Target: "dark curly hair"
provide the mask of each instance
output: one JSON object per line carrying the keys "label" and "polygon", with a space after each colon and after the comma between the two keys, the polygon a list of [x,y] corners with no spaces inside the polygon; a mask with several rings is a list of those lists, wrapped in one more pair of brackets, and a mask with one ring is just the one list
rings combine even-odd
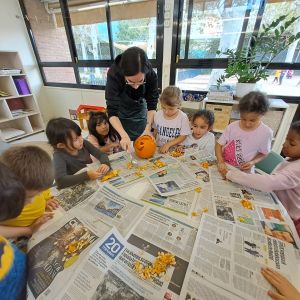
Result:
{"label": "dark curly hair", "polygon": [[213,126],[215,119],[213,111],[209,110],[201,109],[203,110],[200,110],[194,114],[191,120],[193,122],[198,118],[200,117],[206,120],[206,121],[210,128],[211,127]]}
{"label": "dark curly hair", "polygon": [[247,94],[239,100],[238,108],[241,113],[247,113],[252,112],[257,113],[262,115],[266,113],[268,111],[270,104],[268,99],[265,94],[262,93],[257,91],[254,91]]}

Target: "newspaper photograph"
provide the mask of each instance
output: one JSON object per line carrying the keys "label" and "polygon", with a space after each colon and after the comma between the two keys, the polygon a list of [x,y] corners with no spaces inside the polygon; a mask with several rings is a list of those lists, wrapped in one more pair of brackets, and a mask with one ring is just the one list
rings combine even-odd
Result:
{"label": "newspaper photograph", "polygon": [[61,190],[56,193],[59,193],[55,196],[58,201],[60,206],[64,211],[68,211],[74,207],[78,205],[83,203],[90,197],[99,189],[99,186],[95,180],[91,181],[88,181],[84,183],[80,184]]}
{"label": "newspaper photograph", "polygon": [[194,189],[199,186],[199,182],[193,179],[193,174],[184,166],[180,164],[174,164],[166,167],[154,173],[148,177],[149,180],[159,194],[163,196],[169,196],[181,193],[190,191]]}
{"label": "newspaper photograph", "polygon": [[123,196],[120,191],[108,185],[104,185],[93,195],[85,206],[81,207],[82,215],[86,216],[87,219],[86,222],[96,225],[98,221],[99,222],[103,222],[111,226],[115,226],[124,237],[136,221],[143,213],[145,209],[143,205],[138,203],[133,199],[125,194]]}
{"label": "newspaper photograph", "polygon": [[296,278],[296,259],[293,246],[290,244],[231,223],[206,214],[204,214],[201,221],[196,240],[190,264],[192,269],[211,282],[246,299],[269,299],[267,292],[271,287],[269,283],[262,277],[260,270],[262,266],[267,266],[279,271],[289,278],[293,277]]}
{"label": "newspaper photograph", "polygon": [[59,221],[51,230],[47,226],[47,230],[40,232],[30,239],[28,247],[27,264],[28,262],[28,299],[54,299],[57,294],[64,286],[67,279],[71,277],[78,264],[85,255],[91,245],[99,238],[103,237],[111,228],[102,222],[101,226],[93,227],[87,226],[78,216],[70,215]]}

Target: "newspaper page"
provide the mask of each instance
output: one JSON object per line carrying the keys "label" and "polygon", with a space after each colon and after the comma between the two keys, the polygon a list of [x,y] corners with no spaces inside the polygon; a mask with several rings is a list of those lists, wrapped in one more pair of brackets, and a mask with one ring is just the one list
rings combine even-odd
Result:
{"label": "newspaper page", "polygon": [[99,188],[99,186],[96,180],[90,180],[80,184],[54,192],[54,194],[59,203],[60,207],[64,211],[66,212],[75,207],[83,203],[93,195]]}
{"label": "newspaper page", "polygon": [[169,196],[189,191],[194,189],[199,186],[199,182],[193,179],[193,175],[184,165],[177,163],[178,164],[173,164],[166,167],[154,173],[148,177],[149,180],[156,190],[161,196]]}
{"label": "newspaper page", "polygon": [[153,262],[160,251],[166,252],[159,247],[142,245],[137,241],[133,244],[126,240],[113,228],[90,252],[69,282],[70,283],[57,299],[70,299],[74,300],[91,299],[152,299],[163,299],[169,286],[178,282],[174,282],[174,275],[179,281],[184,279],[184,274],[175,270],[178,264],[181,269],[186,267],[176,256],[176,266],[170,266],[164,275],[143,279],[139,275],[134,268],[137,262],[141,263],[143,266],[147,266]]}
{"label": "newspaper page", "polygon": [[85,206],[80,207],[81,214],[87,219],[86,222],[96,225],[99,222],[104,222],[110,226],[115,226],[124,237],[130,229],[137,220],[143,213],[145,209],[143,205],[138,203],[126,194],[122,195],[118,190],[108,185],[103,185],[89,200]]}
{"label": "newspaper page", "polygon": [[230,221],[238,224],[249,229],[257,231],[292,244],[297,250],[299,248],[290,227],[286,222],[287,221],[284,217],[281,211],[279,206],[269,207],[256,206],[254,203],[250,202],[251,207],[244,207],[243,202],[235,199],[232,199],[216,195],[213,196],[214,210],[215,216],[216,216],[224,220]]}
{"label": "newspaper page", "polygon": [[290,279],[296,274],[296,260],[292,245],[279,240],[242,227],[206,214],[204,214],[199,228],[191,260],[191,268],[205,278],[213,283],[246,299],[269,299],[267,292],[271,287],[269,283],[264,279],[260,272],[261,266],[268,266],[282,273]]}
{"label": "newspaper page", "polygon": [[276,205],[277,203],[276,199],[269,193],[265,193],[251,188],[241,186],[241,185],[231,182],[222,178],[222,177],[215,166],[210,168],[209,169],[212,186],[213,193],[220,196],[233,198],[241,200],[242,199],[252,200],[257,203],[261,203],[265,205]]}
{"label": "newspaper page", "polygon": [[94,226],[87,225],[80,216],[72,213],[66,215],[50,227],[46,228],[42,231],[37,232],[29,241],[27,258],[28,268],[28,281],[27,283],[28,299],[56,299],[56,295],[64,288],[66,283],[82,260],[88,252],[90,248],[98,239],[102,237],[112,228],[101,222]]}

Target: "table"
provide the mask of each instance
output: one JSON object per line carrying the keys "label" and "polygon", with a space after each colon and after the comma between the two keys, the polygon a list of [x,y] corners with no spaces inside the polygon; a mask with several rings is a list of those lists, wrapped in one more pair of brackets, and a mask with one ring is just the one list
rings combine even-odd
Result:
{"label": "table", "polygon": [[[283,207],[274,196],[253,190],[222,180],[213,162],[208,162],[209,156],[198,153],[190,153],[183,158],[175,159],[167,155],[159,156],[147,162],[138,160],[140,169],[127,169],[127,157],[121,153],[111,157],[113,168],[122,170],[118,178],[113,178],[99,188],[98,183],[94,181],[62,191],[60,195],[64,200],[54,219],[43,227],[30,241],[28,257],[29,271],[29,299],[121,299],[186,299],[197,296],[203,299],[238,299],[241,294],[247,299],[264,299],[260,294],[265,295],[269,286],[264,282],[259,286],[261,279],[257,268],[263,264],[276,262],[284,274],[288,268],[290,275],[297,276],[299,239],[296,235],[294,226]],[[154,262],[158,252],[168,252],[175,255],[176,265],[168,268],[164,276],[145,280],[141,279],[141,274],[145,277],[145,268]],[[187,192],[166,197],[159,195],[158,184],[174,181],[173,185]],[[248,291],[240,284],[233,284],[237,280],[246,282],[242,275],[242,270],[250,276],[247,281],[255,283],[255,297],[253,287]],[[264,231],[290,241],[288,243],[266,236]],[[157,168],[157,161],[165,163],[165,167]],[[156,190],[150,183],[151,178]]]}

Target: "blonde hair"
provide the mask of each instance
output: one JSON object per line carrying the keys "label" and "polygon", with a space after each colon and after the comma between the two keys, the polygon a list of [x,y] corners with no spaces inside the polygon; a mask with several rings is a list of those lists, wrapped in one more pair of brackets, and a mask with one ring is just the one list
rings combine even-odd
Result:
{"label": "blonde hair", "polygon": [[180,105],[183,100],[181,91],[178,87],[174,86],[167,86],[163,91],[160,97],[160,100],[161,104],[164,104],[168,106],[173,106]]}

